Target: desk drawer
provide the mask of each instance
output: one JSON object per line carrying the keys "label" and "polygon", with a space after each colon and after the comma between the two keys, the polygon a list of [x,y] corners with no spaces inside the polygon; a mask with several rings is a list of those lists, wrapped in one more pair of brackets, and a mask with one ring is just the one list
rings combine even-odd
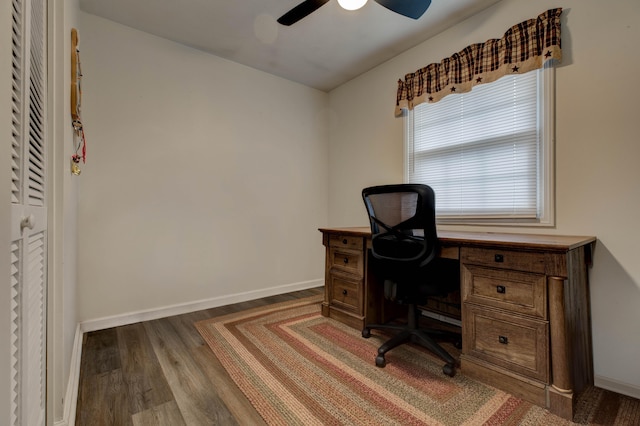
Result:
{"label": "desk drawer", "polygon": [[462,292],[463,302],[469,302],[485,306],[490,306],[537,317],[543,320],[547,320],[547,288],[546,275],[490,268],[473,265],[463,264],[461,270]]}
{"label": "desk drawer", "polygon": [[511,251],[496,249],[490,249],[465,247],[461,249],[461,262],[467,264],[481,265],[495,268],[499,268],[545,274],[545,253],[538,253]]}
{"label": "desk drawer", "polygon": [[331,305],[343,309],[352,311],[358,314],[362,314],[363,299],[362,282],[358,280],[354,280],[334,274],[331,274],[331,281],[330,291],[331,301]]}
{"label": "desk drawer", "polygon": [[330,248],[329,253],[329,257],[331,271],[337,270],[353,274],[359,277],[364,277],[364,257],[362,251],[349,250],[347,249]]}
{"label": "desk drawer", "polygon": [[548,322],[531,319],[465,303],[463,315],[463,351],[466,355],[480,359],[513,372],[547,383],[549,379],[549,372],[548,341],[549,329]]}
{"label": "desk drawer", "polygon": [[348,236],[335,234],[329,235],[329,246],[332,247],[344,248],[363,251],[364,245],[364,239],[361,237]]}

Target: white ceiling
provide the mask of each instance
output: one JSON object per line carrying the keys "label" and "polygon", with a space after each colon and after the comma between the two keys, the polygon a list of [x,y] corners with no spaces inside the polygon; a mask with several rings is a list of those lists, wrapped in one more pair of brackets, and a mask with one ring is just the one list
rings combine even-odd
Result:
{"label": "white ceiling", "polygon": [[431,6],[419,20],[413,20],[392,12],[371,0],[360,10],[351,12],[344,10],[333,0],[290,27],[280,26],[275,20],[303,0],[80,0],[81,10],[163,38],[169,39],[260,70],[325,91],[329,91],[474,14],[501,0],[433,0]]}

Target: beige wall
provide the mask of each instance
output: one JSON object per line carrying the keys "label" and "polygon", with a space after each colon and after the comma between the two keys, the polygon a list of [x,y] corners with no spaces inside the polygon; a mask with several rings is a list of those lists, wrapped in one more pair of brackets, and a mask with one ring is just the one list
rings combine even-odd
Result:
{"label": "beige wall", "polygon": [[78,311],[80,322],[214,299],[225,301],[231,295],[258,295],[320,284],[323,276],[323,249],[317,228],[328,223],[328,94],[86,14],[80,13],[83,77],[83,112],[88,144],[88,158],[80,178]]}
{"label": "beige wall", "polygon": [[[640,321],[640,261],[638,214],[640,210],[640,167],[636,164],[640,158],[640,121],[637,116],[637,103],[640,93],[637,77],[640,73],[640,57],[636,53],[640,44],[640,3],[636,0],[617,0],[609,2],[598,0],[505,0],[331,92],[329,219],[332,226],[367,225],[360,189],[369,185],[403,181],[403,120],[393,117],[396,81],[407,73],[448,56],[470,44],[500,37],[511,25],[536,16],[548,8],[563,7],[563,61],[556,74],[556,226],[552,229],[506,229],[506,231],[590,235],[599,237],[591,276],[592,318],[596,380],[601,386],[612,387],[640,396],[640,340],[637,325]],[[483,228],[496,232],[500,228]]]}

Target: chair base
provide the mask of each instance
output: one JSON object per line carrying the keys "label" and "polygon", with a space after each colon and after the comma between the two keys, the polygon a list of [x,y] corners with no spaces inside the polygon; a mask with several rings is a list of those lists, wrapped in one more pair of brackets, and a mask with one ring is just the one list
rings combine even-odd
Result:
{"label": "chair base", "polygon": [[415,305],[409,304],[409,320],[407,325],[383,324],[367,324],[362,331],[362,337],[367,338],[371,336],[371,330],[375,329],[382,330],[396,330],[400,332],[394,336],[378,348],[378,354],[375,360],[377,366],[383,368],[386,364],[385,354],[389,351],[398,346],[410,342],[418,344],[426,348],[438,356],[447,363],[443,366],[443,373],[451,377],[455,375],[456,360],[443,348],[434,340],[432,336],[438,336],[455,339],[457,347],[459,344],[460,335],[456,333],[435,329],[422,329],[417,327],[418,319],[417,314],[417,309]]}

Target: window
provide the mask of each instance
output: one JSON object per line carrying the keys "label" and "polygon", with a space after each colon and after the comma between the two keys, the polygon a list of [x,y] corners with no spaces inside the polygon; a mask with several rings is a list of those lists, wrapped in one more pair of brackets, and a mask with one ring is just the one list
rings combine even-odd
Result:
{"label": "window", "polygon": [[405,176],[406,182],[427,184],[435,190],[438,223],[540,225],[553,226],[553,202],[554,68],[548,67],[523,74],[507,75],[494,82],[475,86],[471,92],[450,95],[435,103],[421,103],[406,115],[405,145],[406,149]]}

